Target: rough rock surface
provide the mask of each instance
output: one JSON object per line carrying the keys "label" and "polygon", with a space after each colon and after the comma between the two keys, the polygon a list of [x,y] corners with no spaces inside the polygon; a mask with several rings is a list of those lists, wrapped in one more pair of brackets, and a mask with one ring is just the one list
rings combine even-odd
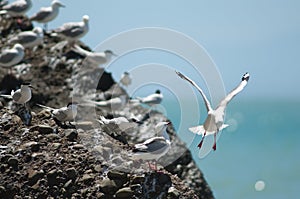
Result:
{"label": "rough rock surface", "polygon": [[[127,95],[125,90],[112,79],[110,74],[105,72],[103,68],[91,68],[83,63],[84,58],[74,52],[59,38],[54,38],[45,33],[44,44],[26,52],[25,60],[13,68],[13,75],[8,75],[6,69],[0,68],[0,87],[2,94],[9,94],[12,89],[17,89],[22,81],[30,81],[35,88],[30,103],[32,119],[25,126],[23,115],[19,112],[20,107],[8,100],[0,97],[0,198],[159,198],[213,198],[212,193],[201,172],[197,167],[184,143],[180,141],[172,127],[168,128],[172,143],[172,147],[169,153],[159,161],[160,171],[150,171],[147,162],[134,161],[130,155],[133,144],[144,140],[156,134],[152,130],[157,122],[167,120],[161,113],[152,111],[150,117],[145,117],[150,111],[142,106],[128,103],[119,110],[104,110],[97,107],[81,107],[74,126],[60,126],[52,119],[49,111],[36,107],[37,103],[53,107],[61,107],[73,100],[81,100],[82,96],[91,96],[99,101],[122,95]],[[128,118],[134,115],[140,118],[144,118],[143,124],[125,132],[121,132],[104,125],[99,125],[94,116],[101,114],[109,118],[113,115],[118,116],[124,116]],[[24,25],[12,19],[6,18],[0,22],[1,37],[0,46],[7,46],[6,40],[20,31],[32,28],[30,22],[26,27],[27,20],[23,19]],[[85,44],[78,43],[86,48]]]}

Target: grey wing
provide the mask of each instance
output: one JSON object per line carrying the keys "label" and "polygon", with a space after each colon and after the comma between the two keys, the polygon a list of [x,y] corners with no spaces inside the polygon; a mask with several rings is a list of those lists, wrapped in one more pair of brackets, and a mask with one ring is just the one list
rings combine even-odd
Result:
{"label": "grey wing", "polygon": [[15,94],[12,95],[12,99],[17,102],[21,97],[21,95],[22,97],[21,92],[17,92],[19,91],[13,93]]}
{"label": "grey wing", "polygon": [[147,143],[144,143],[147,148],[143,150],[141,150],[141,152],[156,153],[160,153],[160,150],[165,148],[167,145],[167,144],[164,138],[157,138]]}
{"label": "grey wing", "polygon": [[66,117],[67,119],[67,115],[64,110],[58,109],[57,109],[52,112],[52,113],[54,117],[60,121],[63,121],[61,122],[65,121]]}
{"label": "grey wing", "polygon": [[2,63],[7,63],[13,60],[17,55],[16,53],[12,52],[4,52],[4,53],[0,55],[0,66],[1,64]]}
{"label": "grey wing", "polygon": [[208,111],[212,110],[210,103],[206,97],[204,93],[200,87],[193,81],[189,78],[181,73],[177,71],[175,71],[179,77],[187,81],[197,89],[200,93],[205,103],[207,111],[210,112]]}
{"label": "grey wing", "polygon": [[25,34],[20,34],[18,37],[18,41],[22,44],[31,42],[36,40],[37,36],[33,33],[26,33],[28,34],[23,33]]}
{"label": "grey wing", "polygon": [[16,12],[21,12],[27,8],[27,4],[25,3],[24,3],[17,1],[18,2],[14,2],[3,7],[4,11],[5,10]]}
{"label": "grey wing", "polygon": [[216,109],[216,111],[221,112],[219,111],[223,111],[224,112],[227,105],[234,97],[235,96],[244,89],[244,88],[247,84],[250,77],[249,73],[245,73],[242,78],[242,80],[239,85],[228,94],[220,103]]}
{"label": "grey wing", "polygon": [[30,18],[30,20],[37,21],[43,20],[44,19],[49,16],[49,13],[50,15],[51,11],[46,10],[42,10],[40,11]]}
{"label": "grey wing", "polygon": [[71,37],[75,37],[85,32],[84,31],[81,27],[75,27],[77,28],[73,28],[63,32],[64,35]]}

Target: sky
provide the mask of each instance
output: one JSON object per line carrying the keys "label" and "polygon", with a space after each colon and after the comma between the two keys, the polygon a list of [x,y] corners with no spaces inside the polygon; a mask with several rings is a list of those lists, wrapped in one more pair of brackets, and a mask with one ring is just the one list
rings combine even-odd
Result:
{"label": "sky", "polygon": [[[244,72],[249,72],[251,76],[250,82],[247,87],[246,94],[241,95],[241,98],[262,99],[276,99],[299,100],[300,92],[297,88],[300,83],[299,73],[300,61],[299,57],[300,47],[300,2],[296,0],[281,1],[277,0],[266,0],[240,1],[236,0],[206,1],[200,0],[174,2],[170,0],[160,1],[155,0],[147,1],[130,0],[126,1],[101,1],[97,0],[81,1],[61,0],[67,7],[61,9],[59,15],[54,21],[49,23],[48,28],[53,29],[67,22],[81,21],[82,16],[86,14],[90,16],[90,31],[81,40],[93,49],[99,44],[115,35],[134,29],[148,27],[158,27],[173,30],[183,34],[199,44],[215,65],[223,81],[224,87],[227,92],[236,86]],[[152,63],[165,65],[179,70],[183,67],[190,67],[191,64],[182,59],[167,52],[149,49],[123,54],[116,58],[109,69],[117,78],[126,70],[131,70],[135,67]],[[51,0],[33,0],[33,6],[28,13],[29,16],[36,12],[42,6],[48,6]],[[205,78],[201,80],[201,76],[196,76],[192,70],[185,70],[187,74],[194,78],[199,85],[208,86]],[[118,54],[118,48],[112,50]],[[156,74],[163,77],[167,74]]]}

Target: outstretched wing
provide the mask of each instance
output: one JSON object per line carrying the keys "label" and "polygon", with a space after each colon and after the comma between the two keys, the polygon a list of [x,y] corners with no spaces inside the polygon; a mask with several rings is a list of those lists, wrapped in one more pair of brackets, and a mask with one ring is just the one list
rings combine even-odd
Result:
{"label": "outstretched wing", "polygon": [[192,133],[197,134],[203,136],[205,131],[204,126],[202,125],[199,126],[191,127],[189,129]]}
{"label": "outstretched wing", "polygon": [[211,109],[212,110],[210,103],[206,97],[202,90],[196,83],[186,76],[181,73],[177,71],[175,71],[178,76],[187,81],[195,87],[200,93],[205,103],[207,111],[208,113]]}
{"label": "outstretched wing", "polygon": [[244,88],[247,84],[250,77],[249,73],[245,73],[242,78],[242,80],[239,85],[228,94],[220,103],[216,109],[216,112],[223,112],[223,114],[227,105],[233,98],[235,96],[244,89]]}

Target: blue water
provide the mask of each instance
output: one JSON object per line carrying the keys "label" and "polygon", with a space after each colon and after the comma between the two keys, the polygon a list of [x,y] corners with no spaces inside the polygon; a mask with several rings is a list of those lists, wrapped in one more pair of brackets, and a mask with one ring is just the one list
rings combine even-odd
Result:
{"label": "blue water", "polygon": [[[256,101],[242,101],[236,100],[230,104],[227,109],[226,120],[233,125],[222,132],[217,144],[217,151],[210,152],[209,155],[202,159],[197,156],[199,151],[196,145],[201,136],[197,136],[192,144],[188,144],[199,167],[203,172],[206,179],[211,187],[216,198],[227,199],[237,198],[250,199],[266,199],[299,198],[300,178],[300,133],[298,129],[300,122],[300,101],[287,100],[283,101],[266,100]],[[168,116],[173,121],[174,125],[178,127],[180,123],[180,111],[177,110],[175,103],[169,101],[164,104]],[[259,191],[255,189],[255,183],[260,180],[263,181],[265,186],[263,190]],[[188,135],[192,135],[185,132],[177,132],[184,138]],[[201,113],[205,106],[200,103]],[[204,116],[200,118],[200,122],[204,120]]]}

